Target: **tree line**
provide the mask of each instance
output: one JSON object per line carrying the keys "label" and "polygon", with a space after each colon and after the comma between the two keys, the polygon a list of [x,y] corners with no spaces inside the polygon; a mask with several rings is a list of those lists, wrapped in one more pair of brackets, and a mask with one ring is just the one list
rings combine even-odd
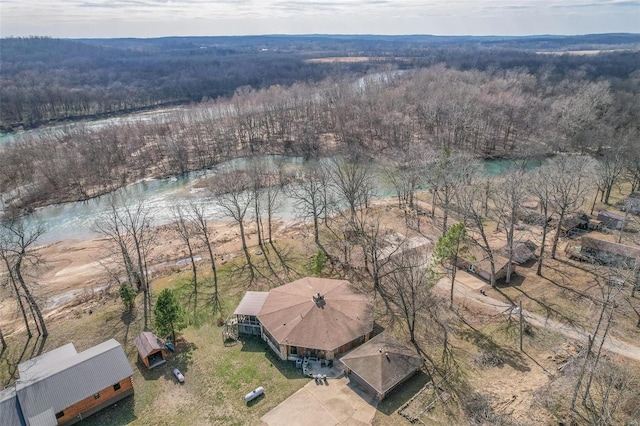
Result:
{"label": "tree line", "polygon": [[400,72],[392,69],[361,78],[338,78],[312,84],[295,84],[290,87],[275,86],[260,90],[244,87],[237,90],[232,98],[201,103],[161,117],[93,127],[82,125],[23,134],[0,147],[0,191],[6,206],[27,209],[55,202],[89,199],[144,177],[164,177],[207,168],[229,159],[257,154],[277,154],[315,158],[338,154],[408,162],[405,154],[427,149],[446,149],[464,151],[475,157],[488,158],[540,157],[560,152],[575,152],[600,159],[617,158],[617,169],[635,174],[633,189],[640,183],[638,169],[639,94],[614,90],[609,83],[572,78],[553,84],[544,78],[518,70],[502,72],[458,71],[439,65],[430,68]]}
{"label": "tree line", "polygon": [[[279,36],[162,38],[158,39],[99,39],[66,40],[38,37],[0,39],[3,56],[0,115],[0,130],[35,127],[60,120],[72,120],[124,113],[146,108],[188,103],[232,95],[238,87],[247,86],[257,89],[306,81],[315,81],[348,73],[362,73],[390,65],[403,69],[426,67],[441,63],[460,70],[505,70],[523,68],[535,75],[550,74],[557,81],[576,75],[595,81],[604,80],[622,84],[637,70],[638,52],[623,50],[636,47],[639,41],[636,34],[566,37],[440,37],[418,36],[391,37],[379,36]],[[621,50],[597,55],[539,55],[536,50],[590,49]],[[331,56],[356,56],[377,58],[367,62],[309,62],[305,59]]]}

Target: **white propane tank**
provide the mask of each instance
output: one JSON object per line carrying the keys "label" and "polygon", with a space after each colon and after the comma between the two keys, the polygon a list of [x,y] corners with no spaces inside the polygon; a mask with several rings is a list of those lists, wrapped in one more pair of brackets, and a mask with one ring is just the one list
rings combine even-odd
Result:
{"label": "white propane tank", "polygon": [[258,387],[251,392],[247,394],[246,394],[244,398],[246,402],[248,402],[256,398],[264,393],[264,388],[262,387]]}

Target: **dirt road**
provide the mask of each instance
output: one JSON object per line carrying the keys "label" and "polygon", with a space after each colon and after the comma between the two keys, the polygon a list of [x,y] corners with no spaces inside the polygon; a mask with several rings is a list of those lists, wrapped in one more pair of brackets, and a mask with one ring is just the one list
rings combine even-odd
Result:
{"label": "dirt road", "polygon": [[[504,313],[508,316],[510,309],[515,316],[514,306],[493,297],[492,293],[489,289],[486,296],[482,295],[479,290],[486,285],[483,281],[463,271],[458,271],[454,291],[454,303],[459,305],[463,303],[472,303],[498,313]],[[562,334],[571,339],[586,343],[589,332],[575,326],[565,324],[538,314],[523,310],[524,319],[530,324],[536,327],[549,329]],[[613,337],[607,337],[603,345],[603,349],[636,361],[640,362],[640,347],[629,344]],[[436,284],[436,289],[443,294],[450,295],[451,282],[449,278],[443,278]],[[597,347],[602,340],[596,339],[593,347]]]}

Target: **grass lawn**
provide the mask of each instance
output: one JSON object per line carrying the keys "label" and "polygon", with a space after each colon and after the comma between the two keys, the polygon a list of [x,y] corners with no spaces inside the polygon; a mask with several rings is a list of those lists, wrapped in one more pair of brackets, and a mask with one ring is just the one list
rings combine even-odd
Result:
{"label": "grass lawn", "polygon": [[[170,353],[166,363],[149,371],[138,360],[134,340],[143,327],[143,314],[140,306],[133,316],[124,313],[122,304],[116,295],[102,295],[91,303],[91,314],[88,307],[71,308],[63,317],[50,322],[50,335],[43,345],[35,339],[10,342],[0,361],[0,380],[6,385],[17,378],[17,363],[36,355],[41,346],[44,353],[72,341],[79,352],[113,337],[122,344],[134,370],[134,395],[86,419],[82,424],[93,425],[240,425],[257,423],[262,416],[309,381],[292,363],[280,361],[260,338],[244,337],[234,345],[224,346],[221,327],[216,326],[217,318],[213,318],[203,295],[200,300],[203,306],[198,314],[199,326],[190,325],[180,333],[175,354]],[[244,292],[242,286],[227,278],[223,267],[220,290],[226,315],[232,312]],[[189,274],[180,273],[156,280],[152,285],[154,294],[167,287],[176,289],[187,307],[186,295]],[[265,396],[246,404],[242,397],[258,386],[265,387]],[[185,384],[179,384],[171,372],[176,366],[185,375]]]}

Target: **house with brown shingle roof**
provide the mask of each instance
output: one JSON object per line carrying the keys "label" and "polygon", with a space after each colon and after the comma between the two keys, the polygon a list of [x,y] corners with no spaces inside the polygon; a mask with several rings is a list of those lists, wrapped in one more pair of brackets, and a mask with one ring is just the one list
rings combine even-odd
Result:
{"label": "house with brown shingle roof", "polygon": [[344,367],[349,379],[361,386],[380,401],[386,397],[392,390],[415,374],[423,365],[423,359],[415,352],[385,332],[383,332],[340,358],[340,362]]}
{"label": "house with brown shingle roof", "polygon": [[[306,277],[273,289],[267,295],[256,317],[261,327],[261,336],[282,360],[293,359],[304,356],[331,360],[337,355],[345,352],[367,341],[373,330],[374,321],[373,304],[367,296],[355,291],[348,281],[322,278]],[[250,310],[241,310],[241,314],[250,314],[255,311],[255,307],[247,302],[246,306],[251,306]],[[246,298],[255,299],[255,295],[247,293]],[[245,305],[243,300],[238,307]]]}

